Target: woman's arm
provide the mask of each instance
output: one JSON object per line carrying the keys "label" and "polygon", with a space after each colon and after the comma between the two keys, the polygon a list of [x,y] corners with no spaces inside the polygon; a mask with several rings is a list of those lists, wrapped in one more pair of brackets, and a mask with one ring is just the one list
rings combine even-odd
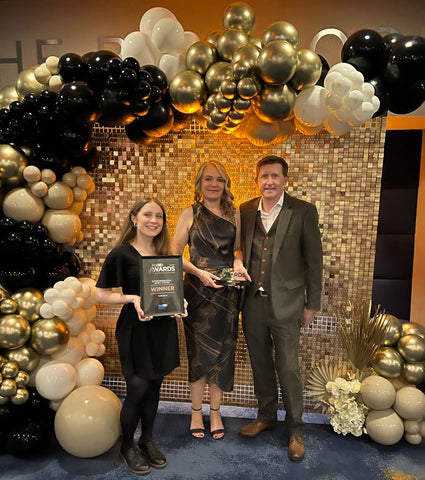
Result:
{"label": "woman's arm", "polygon": [[154,317],[146,317],[143,310],[141,308],[141,298],[137,295],[133,295],[123,294],[121,287],[112,289],[113,288],[102,288],[96,287],[96,298],[99,303],[112,304],[122,304],[133,303],[137,313],[140,321],[149,321]]}
{"label": "woman's arm", "polygon": [[251,278],[248,273],[246,268],[244,266],[243,261],[243,257],[241,247],[241,240],[240,217],[240,212],[238,208],[235,214],[236,224],[235,252],[234,255],[234,266],[233,264],[234,272],[234,276],[238,277],[242,277],[247,280],[251,281]]}

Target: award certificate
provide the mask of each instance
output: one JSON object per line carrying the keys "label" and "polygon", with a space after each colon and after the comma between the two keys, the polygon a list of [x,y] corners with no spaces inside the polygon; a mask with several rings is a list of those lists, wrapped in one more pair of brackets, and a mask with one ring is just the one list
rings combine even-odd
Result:
{"label": "award certificate", "polygon": [[141,306],[146,316],[163,316],[184,313],[183,272],[182,261],[182,257],[178,255],[171,255],[167,256],[139,256],[140,272],[140,286]]}

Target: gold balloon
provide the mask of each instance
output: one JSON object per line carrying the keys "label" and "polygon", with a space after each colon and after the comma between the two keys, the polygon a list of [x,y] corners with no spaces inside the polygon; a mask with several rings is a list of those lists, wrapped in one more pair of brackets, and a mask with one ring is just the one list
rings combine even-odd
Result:
{"label": "gold balloon", "polygon": [[275,40],[284,40],[290,43],[295,48],[298,46],[299,36],[295,26],[288,22],[284,21],[277,21],[268,26],[266,30],[264,31],[262,39],[262,44],[266,45]]}
{"label": "gold balloon", "polygon": [[50,355],[62,349],[67,343],[69,336],[69,331],[67,326],[64,321],[56,317],[48,319],[42,319],[38,320],[33,324],[31,329],[30,344],[32,348],[42,355]]}
{"label": "gold balloon", "polygon": [[398,318],[393,315],[387,314],[380,314],[379,317],[386,321],[386,328],[384,340],[384,345],[389,346],[395,345],[401,336],[402,334],[402,322]]}
{"label": "gold balloon", "polygon": [[206,72],[211,65],[217,61],[218,54],[215,46],[211,43],[207,41],[198,41],[190,46],[186,53],[186,66],[188,70],[194,71],[204,76]]}
{"label": "gold balloon", "polygon": [[403,379],[409,383],[409,384],[413,384],[417,385],[423,383],[425,380],[425,362],[419,362],[417,363],[405,363],[401,377]]}
{"label": "gold balloon", "polygon": [[6,290],[4,290],[1,286],[0,288],[0,302],[1,302],[7,298],[8,298],[8,294],[7,294]]}
{"label": "gold balloon", "polygon": [[425,361],[425,339],[417,335],[409,334],[401,337],[397,343],[397,349],[407,363],[416,362],[420,362]]}
{"label": "gold balloon", "polygon": [[0,90],[0,109],[9,107],[10,103],[19,99],[18,94],[16,91],[15,85],[9,85],[11,86],[7,86]]}
{"label": "gold balloon", "polygon": [[298,51],[298,59],[295,72],[290,81],[291,84],[295,89],[300,90],[315,85],[319,79],[322,71],[322,64],[319,56],[314,51],[307,49],[302,49]]}
{"label": "gold balloon", "polygon": [[294,122],[297,130],[304,135],[315,135],[321,131],[322,131],[324,127],[322,123],[317,126],[312,127],[303,123],[296,118],[295,118]]}
{"label": "gold balloon", "polygon": [[250,61],[246,60],[239,60],[231,63],[231,69],[233,77],[236,81],[237,81],[245,77],[247,77],[253,75],[256,67]]}
{"label": "gold balloon", "polygon": [[215,105],[218,110],[222,112],[229,112],[232,106],[232,101],[224,97],[221,93],[222,92],[219,92],[215,95],[214,99]]}
{"label": "gold balloon", "polygon": [[206,123],[206,128],[212,133],[217,133],[221,131],[222,129],[222,127],[218,125],[217,125],[209,118]]}
{"label": "gold balloon", "polygon": [[174,76],[169,87],[172,104],[178,110],[183,113],[189,114],[197,112],[206,99],[206,90],[203,78],[200,74],[192,71],[184,71]]}
{"label": "gold balloon", "polygon": [[294,91],[286,85],[273,86],[269,85],[264,88],[253,100],[253,106],[256,114],[262,121],[270,123],[286,119],[290,115],[294,108],[296,95]]}
{"label": "gold balloon", "polygon": [[247,35],[242,31],[238,29],[233,29],[231,28],[224,31],[217,41],[217,50],[220,56],[224,60],[231,61],[234,54],[238,49],[244,45],[248,44],[249,40]]}
{"label": "gold balloon", "polygon": [[28,321],[16,314],[9,314],[0,318],[0,348],[4,348],[11,349],[23,346],[29,338],[31,332],[31,328]]}
{"label": "gold balloon", "polygon": [[247,61],[253,65],[255,65],[256,62],[260,53],[261,49],[252,44],[248,44],[243,46],[236,50],[232,58],[232,63],[242,60]]}
{"label": "gold balloon", "polygon": [[27,389],[25,388],[18,388],[15,393],[11,398],[11,402],[16,405],[21,405],[27,402],[29,398],[29,393]]}
{"label": "gold balloon", "polygon": [[224,32],[220,31],[216,31],[212,32],[207,36],[206,41],[212,44],[216,47],[217,47],[217,43],[219,38],[222,34]]}
{"label": "gold balloon", "polygon": [[253,30],[255,23],[255,16],[254,11],[251,6],[243,2],[234,2],[227,7],[224,13],[223,18],[223,25],[225,29],[234,28],[241,30],[248,34]]}
{"label": "gold balloon", "polygon": [[18,303],[14,300],[10,298],[5,298],[0,304],[0,314],[3,315],[9,314],[16,313],[18,309]]}
{"label": "gold balloon", "polygon": [[248,120],[245,129],[246,137],[253,145],[260,146],[265,146],[270,144],[274,141],[278,134],[279,128],[277,123],[268,123],[264,122],[255,115],[252,115]]}
{"label": "gold balloon", "polygon": [[245,113],[250,109],[251,105],[251,100],[247,99],[237,98],[235,98],[233,102],[233,109],[236,111]]}
{"label": "gold balloon", "polygon": [[407,335],[411,334],[418,335],[423,338],[425,338],[425,326],[412,322],[402,322],[402,335]]}
{"label": "gold balloon", "polygon": [[240,79],[237,85],[237,92],[239,96],[243,99],[250,99],[257,95],[259,91],[259,86],[258,82],[254,79],[250,77],[247,77]]}
{"label": "gold balloon", "polygon": [[226,121],[227,117],[226,113],[222,112],[215,108],[215,109],[212,110],[210,117],[212,123],[217,126],[223,126]]}
{"label": "gold balloon", "polygon": [[224,97],[228,99],[232,99],[235,97],[236,89],[236,83],[232,80],[226,79],[221,83],[220,87],[220,91]]}
{"label": "gold balloon", "polygon": [[0,395],[0,405],[4,405],[8,403],[9,401],[9,397],[4,396]]}
{"label": "gold balloon", "polygon": [[19,310],[18,314],[30,322],[34,322],[40,318],[40,307],[44,303],[44,298],[42,292],[34,288],[26,288],[18,291],[13,294],[11,298],[17,302],[19,306]]}
{"label": "gold balloon", "polygon": [[34,370],[38,366],[40,359],[40,355],[32,348],[28,344],[19,348],[7,351],[5,354],[8,359],[17,363],[20,369],[30,372]]}
{"label": "gold balloon", "polygon": [[9,397],[13,396],[16,392],[17,389],[15,380],[9,379],[4,379],[1,384],[0,387],[0,396]]}
{"label": "gold balloon", "polygon": [[0,369],[8,360],[8,359],[2,356],[0,356]]}
{"label": "gold balloon", "polygon": [[402,373],[404,365],[404,361],[400,354],[394,348],[388,347],[383,347],[376,353],[372,359],[372,366],[376,373],[385,377],[390,378],[394,378],[398,377]]}
{"label": "gold balloon", "polygon": [[0,144],[0,178],[3,185],[10,187],[16,187],[23,182],[23,171],[27,165],[27,158],[21,153],[8,144]]}
{"label": "gold balloon", "polygon": [[23,70],[19,73],[16,81],[15,86],[19,99],[19,100],[23,100],[26,94],[32,93],[39,94],[46,87],[38,82],[35,77],[34,73],[35,67],[31,67],[31,68]]}
{"label": "gold balloon", "polygon": [[231,128],[234,128],[245,119],[245,114],[232,109],[228,112],[228,116],[230,120],[233,124]]}
{"label": "gold balloon", "polygon": [[224,80],[228,79],[232,79],[231,63],[227,62],[216,62],[210,67],[206,73],[205,78],[205,83],[207,87],[210,94],[218,92],[221,84]]}
{"label": "gold balloon", "polygon": [[30,375],[26,371],[20,370],[19,370],[15,378],[14,379],[16,384],[18,388],[27,385],[30,379]]}
{"label": "gold balloon", "polygon": [[279,122],[279,131],[274,143],[279,144],[277,143],[282,143],[288,139],[289,137],[293,135],[296,129],[294,121],[294,119],[290,119],[285,121]]}
{"label": "gold balloon", "polygon": [[291,79],[295,72],[297,64],[297,51],[289,42],[282,40],[273,40],[263,48],[257,60],[257,65],[259,74],[265,83],[273,85],[276,84],[284,84]]}
{"label": "gold balloon", "polygon": [[19,367],[17,363],[9,361],[5,363],[2,367],[1,372],[3,376],[3,378],[14,378],[17,374],[19,370]]}

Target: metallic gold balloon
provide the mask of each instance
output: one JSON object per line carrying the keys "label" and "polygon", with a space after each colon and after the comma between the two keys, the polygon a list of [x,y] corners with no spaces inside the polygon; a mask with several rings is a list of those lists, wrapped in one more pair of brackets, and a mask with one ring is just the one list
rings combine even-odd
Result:
{"label": "metallic gold balloon", "polygon": [[322,64],[319,56],[314,51],[307,49],[302,49],[298,51],[298,59],[295,72],[290,81],[291,84],[295,89],[300,90],[315,85],[319,79],[322,71]]}
{"label": "metallic gold balloon", "polygon": [[221,131],[222,129],[222,127],[218,125],[217,125],[213,122],[212,122],[211,118],[207,120],[206,124],[206,128],[212,133],[217,133]]}
{"label": "metallic gold balloon", "polygon": [[248,34],[253,30],[255,23],[255,16],[254,11],[251,6],[243,2],[234,2],[227,7],[224,13],[223,18],[223,25],[225,29],[234,28],[241,30]]}
{"label": "metallic gold balloon", "polygon": [[44,298],[42,292],[34,288],[26,288],[19,290],[10,297],[17,302],[18,302],[19,308],[18,314],[30,322],[33,322],[41,317],[40,314],[40,308],[43,303],[45,303]]}
{"label": "metallic gold balloon", "polygon": [[220,91],[224,97],[228,99],[232,99],[235,97],[236,91],[236,83],[232,80],[226,79],[221,83],[220,87]]}
{"label": "metallic gold balloon", "polygon": [[260,89],[259,84],[256,80],[250,77],[240,79],[237,85],[237,92],[239,96],[243,99],[251,99],[258,94]]}
{"label": "metallic gold balloon", "polygon": [[7,298],[8,298],[8,294],[7,294],[6,290],[4,290],[1,286],[0,288],[0,302],[1,302]]}
{"label": "metallic gold balloon", "polygon": [[23,171],[27,165],[27,157],[9,145],[5,144],[0,144],[0,178],[3,185],[10,187],[16,187],[24,182],[23,175]]}
{"label": "metallic gold balloon", "polygon": [[256,62],[260,53],[261,49],[252,44],[248,44],[243,46],[236,50],[232,58],[232,63],[242,60],[247,61],[254,65]]}
{"label": "metallic gold balloon", "polygon": [[13,396],[16,392],[17,389],[15,380],[10,379],[4,379],[0,386],[0,396],[9,397]]}
{"label": "metallic gold balloon", "polygon": [[207,36],[206,41],[213,44],[216,48],[217,47],[217,43],[219,38],[222,34],[224,32],[220,31],[216,31],[212,32]]}
{"label": "metallic gold balloon", "polygon": [[0,109],[9,107],[10,103],[19,99],[18,94],[16,91],[15,85],[9,85],[11,86],[7,86],[0,90]]}
{"label": "metallic gold balloon", "polygon": [[35,77],[34,73],[35,67],[31,67],[31,68],[23,70],[19,73],[15,85],[16,91],[20,100],[24,99],[25,95],[32,93],[39,94],[46,87],[38,82]]}
{"label": "metallic gold balloon", "polygon": [[294,134],[296,128],[294,119],[290,119],[285,121],[279,122],[279,131],[274,143],[282,143],[288,139],[288,138]]}
{"label": "metallic gold balloon", "polygon": [[8,360],[8,359],[2,356],[0,356],[0,369]]}
{"label": "metallic gold balloon", "polygon": [[34,370],[38,366],[40,359],[40,355],[32,348],[28,345],[25,345],[19,348],[7,351],[5,354],[8,359],[17,363],[20,369],[30,372]]}
{"label": "metallic gold balloon", "polygon": [[390,378],[394,378],[398,377],[402,373],[404,365],[404,361],[400,354],[394,348],[388,347],[383,347],[376,353],[372,359],[372,366],[376,373],[385,377]]}
{"label": "metallic gold balloon", "polygon": [[9,314],[16,313],[19,307],[17,302],[11,298],[7,298],[0,302],[0,314],[3,315]]}
{"label": "metallic gold balloon", "polygon": [[262,40],[262,44],[266,45],[272,41],[277,40],[284,40],[290,43],[295,48],[298,46],[299,36],[295,26],[288,22],[284,21],[278,21],[269,25],[263,34]]}
{"label": "metallic gold balloon", "polygon": [[17,388],[16,393],[12,396],[11,397],[11,402],[16,405],[21,405],[27,402],[29,398],[29,393],[27,389],[25,388]]}
{"label": "metallic gold balloon", "polygon": [[237,98],[235,98],[233,102],[233,107],[235,111],[246,113],[250,108],[251,106],[251,100],[247,99]]}
{"label": "metallic gold balloon", "polygon": [[231,69],[233,77],[236,81],[237,81],[245,77],[248,77],[254,74],[256,69],[256,65],[252,64],[253,63],[247,60],[239,60],[231,63]]}
{"label": "metallic gold balloon", "polygon": [[405,335],[400,338],[397,343],[397,349],[402,356],[406,362],[410,363],[415,362],[421,362],[425,361],[425,339],[417,335],[409,334],[410,335]]}
{"label": "metallic gold balloon", "polygon": [[387,314],[380,314],[379,317],[385,320],[387,326],[386,328],[384,340],[384,345],[389,346],[395,345],[398,341],[402,334],[402,322],[398,318],[393,315]]}
{"label": "metallic gold balloon", "polygon": [[42,319],[38,320],[33,324],[31,329],[30,344],[32,348],[42,355],[50,355],[62,349],[67,343],[69,336],[69,331],[66,323],[57,317],[54,317],[49,319]]}
{"label": "metallic gold balloon", "polygon": [[420,362],[416,363],[405,363],[401,377],[403,379],[409,383],[409,384],[413,384],[418,385],[425,381],[425,362]]}
{"label": "metallic gold balloon", "polygon": [[283,40],[273,40],[262,49],[257,61],[258,72],[264,82],[268,84],[284,84],[291,79],[295,72],[298,58],[296,49],[288,42]]}
{"label": "metallic gold balloon", "polygon": [[241,47],[249,43],[248,36],[244,32],[238,29],[232,29],[232,28],[224,31],[217,41],[217,50],[220,56],[224,60],[231,61],[234,53]]}
{"label": "metallic gold balloon", "polygon": [[418,335],[423,338],[425,338],[425,327],[422,325],[412,322],[402,322],[402,335],[407,335],[411,334]]}
{"label": "metallic gold balloon", "polygon": [[226,113],[220,111],[216,108],[214,109],[213,109],[210,115],[210,119],[213,124],[217,126],[223,126],[226,121],[227,117]]}
{"label": "metallic gold balloon", "polygon": [[232,106],[232,101],[224,97],[221,93],[222,92],[219,92],[215,95],[214,100],[217,109],[222,112],[229,112]]}
{"label": "metallic gold balloon", "polygon": [[17,374],[19,370],[19,367],[17,363],[9,361],[5,363],[2,367],[1,372],[3,376],[3,378],[14,378]]}
{"label": "metallic gold balloon", "polygon": [[14,379],[16,384],[18,388],[27,385],[30,379],[30,376],[28,372],[21,370],[20,369]]}
{"label": "metallic gold balloon", "polygon": [[286,85],[272,86],[271,85],[265,87],[253,100],[253,105],[254,111],[259,118],[265,122],[271,123],[288,118],[294,108],[296,95],[293,90]]}
{"label": "metallic gold balloon", "polygon": [[9,314],[0,318],[0,348],[14,349],[23,346],[29,338],[31,332],[31,328],[28,321],[19,315],[13,314]]}
{"label": "metallic gold balloon", "polygon": [[178,110],[183,113],[189,114],[197,112],[206,99],[206,90],[203,78],[200,74],[192,71],[185,71],[175,75],[171,82],[169,87],[172,104]]}
{"label": "metallic gold balloon", "polygon": [[262,40],[260,38],[249,36],[249,44],[255,45],[256,46],[260,49],[261,49],[263,45],[262,44]]}
{"label": "metallic gold balloon", "polygon": [[228,116],[231,121],[233,124],[231,128],[233,128],[235,127],[244,120],[245,116],[245,114],[232,109],[228,112]]}
{"label": "metallic gold balloon", "polygon": [[210,67],[206,73],[205,78],[205,83],[208,89],[209,93],[218,93],[219,89],[222,82],[227,79],[232,79],[231,63],[227,62],[216,62]]}
{"label": "metallic gold balloon", "polygon": [[209,67],[217,61],[218,55],[217,51],[214,45],[207,41],[198,41],[190,46],[186,53],[186,66],[188,70],[194,71],[204,76]]}
{"label": "metallic gold balloon", "polygon": [[277,123],[268,123],[264,122],[255,115],[253,115],[247,120],[246,131],[246,138],[253,144],[257,146],[265,146],[271,144],[275,139],[278,133],[279,128]]}
{"label": "metallic gold balloon", "polygon": [[4,405],[8,403],[10,399],[8,398],[10,397],[1,396],[0,394],[0,405]]}

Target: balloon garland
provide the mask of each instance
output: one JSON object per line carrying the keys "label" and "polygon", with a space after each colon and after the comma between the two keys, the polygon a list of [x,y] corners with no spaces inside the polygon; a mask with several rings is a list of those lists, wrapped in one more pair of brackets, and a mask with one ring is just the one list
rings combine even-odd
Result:
{"label": "balloon garland", "polygon": [[[87,197],[96,189],[90,174],[98,159],[92,136],[93,125],[124,127],[128,138],[137,144],[146,145],[169,133],[182,131],[194,120],[213,133],[224,132],[259,146],[283,142],[297,131],[304,135],[314,135],[324,130],[333,135],[342,135],[373,117],[387,112],[407,113],[419,107],[424,99],[425,38],[390,34],[383,37],[372,30],[362,30],[349,36],[342,49],[340,63],[330,68],[326,60],[311,49],[298,49],[298,33],[294,25],[286,21],[276,21],[267,27],[260,38],[252,36],[255,25],[255,13],[247,3],[235,2],[224,11],[221,31],[212,33],[202,41],[195,32],[185,31],[172,12],[161,7],[152,8],[142,16],[138,30],[122,39],[120,55],[106,50],[78,54],[70,52],[59,58],[51,56],[43,63],[20,72],[14,85],[0,90],[0,279],[0,416],[10,420],[3,422],[9,451],[20,456],[41,451],[53,429],[51,412],[57,410],[62,418],[61,404],[67,399],[67,409],[96,396],[104,373],[102,364],[93,357],[103,356],[105,335],[92,322],[96,314],[93,279],[79,277],[82,263],[71,247],[84,239],[80,218]],[[64,447],[74,454],[84,456],[69,439],[82,432],[66,432],[58,419],[57,433]],[[118,434],[116,398],[111,398],[110,421],[116,432],[94,455],[103,454],[114,442]],[[411,344],[405,339],[400,352],[410,352]],[[18,415],[21,420],[18,428],[11,419]]]}

